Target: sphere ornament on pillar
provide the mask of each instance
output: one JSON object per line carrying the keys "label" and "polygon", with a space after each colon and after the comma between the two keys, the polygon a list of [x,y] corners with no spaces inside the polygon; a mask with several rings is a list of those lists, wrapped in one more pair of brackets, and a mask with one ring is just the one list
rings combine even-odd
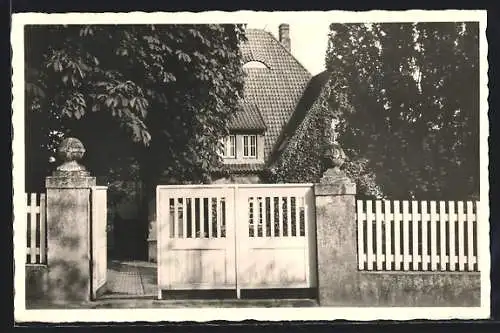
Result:
{"label": "sphere ornament on pillar", "polygon": [[326,183],[326,184],[338,181],[340,179],[346,178],[345,174],[340,168],[344,164],[346,159],[346,155],[337,140],[337,134],[335,128],[337,122],[334,120],[332,120],[331,128],[329,130],[329,140],[326,147],[325,152],[324,159],[327,169],[324,173],[322,179],[321,177],[320,183]]}
{"label": "sphere ornament on pillar", "polygon": [[83,158],[86,151],[84,146],[82,142],[78,139],[73,137],[68,137],[63,140],[59,146],[57,150],[58,157],[63,163],[57,167],[56,174],[71,173],[73,174],[76,173],[84,175],[88,174],[85,167],[78,162]]}

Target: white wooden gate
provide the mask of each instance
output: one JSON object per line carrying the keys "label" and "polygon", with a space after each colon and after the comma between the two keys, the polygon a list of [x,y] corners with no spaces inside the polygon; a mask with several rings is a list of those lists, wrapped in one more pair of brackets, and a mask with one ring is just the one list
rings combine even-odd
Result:
{"label": "white wooden gate", "polygon": [[224,289],[235,289],[239,298],[241,289],[253,289],[312,288],[316,287],[316,262],[314,197],[312,184],[262,185],[241,185],[225,184],[223,185],[210,185],[158,186],[157,191],[158,287],[160,299],[163,290]]}
{"label": "white wooden gate", "polygon": [[92,265],[92,286],[91,290],[92,294],[92,299],[96,299],[98,295],[102,292],[105,287],[107,278],[107,196],[107,187],[103,186],[96,186],[91,189],[91,231]]}

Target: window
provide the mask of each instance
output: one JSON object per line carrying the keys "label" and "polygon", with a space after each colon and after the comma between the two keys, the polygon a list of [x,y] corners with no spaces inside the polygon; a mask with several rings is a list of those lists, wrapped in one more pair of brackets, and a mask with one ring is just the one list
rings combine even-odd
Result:
{"label": "window", "polygon": [[223,144],[224,144],[223,156],[226,157],[230,158],[234,158],[236,154],[236,139],[235,135],[231,135],[227,137],[226,137]]}
{"label": "window", "polygon": [[257,158],[257,139],[256,135],[244,135],[243,138],[243,157]]}

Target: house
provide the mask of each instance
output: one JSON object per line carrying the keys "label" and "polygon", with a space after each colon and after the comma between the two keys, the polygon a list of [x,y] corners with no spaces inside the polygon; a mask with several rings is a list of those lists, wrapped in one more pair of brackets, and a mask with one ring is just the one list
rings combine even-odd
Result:
{"label": "house", "polygon": [[267,170],[271,160],[276,154],[285,136],[283,131],[287,128],[287,123],[296,118],[294,114],[300,109],[303,114],[304,93],[308,91],[314,78],[300,63],[291,52],[290,26],[282,23],[279,27],[279,38],[277,39],[269,32],[257,29],[250,29],[246,31],[247,41],[242,44],[243,66],[246,75],[244,90],[244,98],[239,109],[230,123],[230,135],[224,141],[224,163],[229,173],[230,177],[219,177],[215,174],[215,183],[223,182],[238,183],[257,183],[265,181]]}
{"label": "house", "polygon": [[[286,146],[288,140],[314,103],[329,76],[326,71],[313,77],[291,53],[290,26],[282,23],[279,27],[279,38],[277,39],[269,32],[257,29],[246,29],[247,41],[242,44],[243,68],[245,72],[244,96],[239,108],[229,123],[229,136],[224,139],[223,160],[228,173],[221,170],[213,172],[213,183],[266,183],[266,174]],[[154,221],[154,207],[150,207],[150,227],[148,241],[149,252],[148,256],[150,261],[156,261],[156,229]]]}

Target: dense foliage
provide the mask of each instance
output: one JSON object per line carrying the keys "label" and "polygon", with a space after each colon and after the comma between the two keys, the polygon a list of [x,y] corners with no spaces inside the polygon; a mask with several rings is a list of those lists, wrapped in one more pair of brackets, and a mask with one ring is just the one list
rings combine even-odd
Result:
{"label": "dense foliage", "polygon": [[402,198],[453,199],[477,197],[479,190],[479,62],[478,23],[401,23],[395,24],[332,24],[326,60],[327,68],[333,75],[322,97],[327,101],[312,109],[297,132],[281,163],[286,172],[276,171],[283,176],[278,180],[289,180],[287,174],[296,164],[302,176],[296,175],[291,179],[309,181],[317,179],[323,170],[319,162],[321,125],[331,123],[321,114],[327,114],[340,120],[339,139],[350,159],[346,166],[347,171],[357,180],[361,194],[376,194],[379,188],[385,196]]}
{"label": "dense foliage", "polygon": [[164,172],[171,181],[206,181],[212,168],[219,165],[219,139],[227,133],[228,118],[236,109],[243,87],[243,76],[239,44],[244,38],[243,26],[236,25],[126,25],[70,26],[31,26],[26,28],[26,60],[27,186],[35,189],[41,185],[49,169],[48,160],[61,137],[70,135],[81,139],[87,150],[85,164],[94,175],[117,179],[121,177],[127,179],[139,178],[153,185]]}

